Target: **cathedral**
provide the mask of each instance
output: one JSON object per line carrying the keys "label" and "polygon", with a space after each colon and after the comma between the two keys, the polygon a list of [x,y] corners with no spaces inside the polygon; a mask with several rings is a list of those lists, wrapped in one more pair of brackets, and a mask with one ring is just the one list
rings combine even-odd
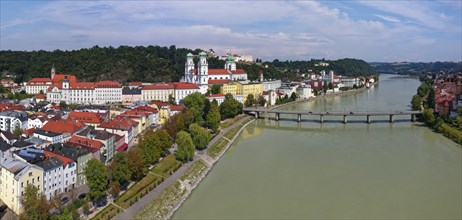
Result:
{"label": "cathedral", "polygon": [[208,55],[204,52],[199,52],[199,61],[196,69],[193,59],[193,54],[189,53],[187,55],[187,59],[185,65],[185,74],[182,80],[184,82],[193,83],[199,86],[201,94],[205,94],[207,92],[209,84],[226,84],[233,81],[238,80],[247,80],[247,73],[242,69],[236,69],[236,64],[233,56],[229,54],[226,60],[225,65],[223,69],[209,69],[206,57]]}

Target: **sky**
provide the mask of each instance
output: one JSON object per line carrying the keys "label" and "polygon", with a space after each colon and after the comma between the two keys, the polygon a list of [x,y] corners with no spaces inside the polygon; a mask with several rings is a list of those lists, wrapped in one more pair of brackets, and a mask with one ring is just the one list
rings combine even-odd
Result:
{"label": "sky", "polygon": [[195,1],[191,0],[173,1],[164,0],[158,1],[86,1],[0,0],[0,50],[73,50],[97,46],[144,46],[153,45],[166,46],[175,45],[179,48],[201,49],[205,50],[212,49],[219,55],[224,55],[229,52],[244,55],[251,55],[264,61],[281,60],[298,60],[356,58],[371,62],[401,62],[462,61],[462,0],[435,1],[417,0],[409,1],[391,0],[387,1],[373,0],[315,1],[213,1]]}

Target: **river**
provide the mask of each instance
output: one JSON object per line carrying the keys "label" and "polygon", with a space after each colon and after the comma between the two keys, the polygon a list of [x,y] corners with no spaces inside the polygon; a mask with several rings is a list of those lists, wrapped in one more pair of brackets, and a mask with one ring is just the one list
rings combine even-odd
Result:
{"label": "river", "polygon": [[[386,118],[372,118],[373,123],[369,124],[365,123],[365,118],[348,118],[348,124],[338,123],[342,118],[332,119],[322,124],[314,122],[315,118],[304,117],[305,122],[299,123],[293,120],[276,121],[267,119],[260,119],[244,129],[237,141],[224,155],[174,215],[173,219],[330,219],[338,218],[349,219],[388,219],[395,218],[462,219],[462,152],[460,146],[441,135],[433,132],[419,123],[408,123],[409,116],[395,119],[395,123],[388,123]],[[306,102],[284,107],[286,109],[300,109],[318,111],[390,111],[410,109],[410,101],[420,83],[415,79],[382,75],[379,84],[367,90],[353,95],[328,97],[316,101]]]}

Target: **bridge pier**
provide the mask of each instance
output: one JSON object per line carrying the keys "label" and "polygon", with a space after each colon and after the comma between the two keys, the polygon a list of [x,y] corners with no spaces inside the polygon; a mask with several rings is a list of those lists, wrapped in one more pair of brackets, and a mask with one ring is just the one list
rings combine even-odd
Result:
{"label": "bridge pier", "polygon": [[393,117],[393,116],[391,113],[389,116],[389,122],[392,123],[394,122]]}
{"label": "bridge pier", "polygon": [[411,114],[411,122],[415,122],[415,114]]}
{"label": "bridge pier", "polygon": [[275,113],[276,121],[279,121],[280,115],[280,113]]}
{"label": "bridge pier", "polygon": [[347,116],[345,114],[343,117],[343,123],[346,124],[347,124]]}
{"label": "bridge pier", "polygon": [[301,114],[298,114],[297,117],[297,122],[301,122]]}
{"label": "bridge pier", "polygon": [[323,119],[323,115],[320,115],[320,123],[322,124],[324,120]]}
{"label": "bridge pier", "polygon": [[259,112],[255,112],[255,118],[258,119],[259,119]]}
{"label": "bridge pier", "polygon": [[370,124],[371,122],[370,115],[367,115],[367,123]]}

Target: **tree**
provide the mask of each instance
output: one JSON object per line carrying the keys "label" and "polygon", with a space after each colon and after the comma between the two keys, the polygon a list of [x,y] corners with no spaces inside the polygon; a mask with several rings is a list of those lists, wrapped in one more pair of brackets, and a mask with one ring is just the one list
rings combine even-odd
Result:
{"label": "tree", "polygon": [[290,100],[293,101],[295,101],[297,98],[297,94],[294,92],[293,91],[290,97]]}
{"label": "tree", "polygon": [[225,100],[221,104],[219,107],[220,114],[222,118],[222,120],[229,118],[231,118],[241,113],[243,108],[243,104],[234,99],[232,95],[228,93],[228,94],[225,95]]}
{"label": "tree", "polygon": [[195,124],[191,124],[189,129],[194,145],[196,149],[201,150],[206,148],[208,143],[210,140],[210,134],[200,126],[194,123]]}
{"label": "tree", "polygon": [[178,149],[176,153],[176,157],[179,161],[186,162],[193,159],[194,155],[194,149],[195,149],[193,141],[190,134],[184,131],[180,131],[177,136],[177,140],[176,140],[178,147]]}
{"label": "tree", "polygon": [[68,107],[67,103],[64,101],[60,101],[59,105],[60,107],[65,109],[66,108]]}
{"label": "tree", "polygon": [[171,94],[169,94],[168,99],[168,101],[169,103],[174,105],[175,103],[175,99],[173,95]]}
{"label": "tree", "polygon": [[253,94],[248,94],[247,98],[244,104],[246,107],[250,107],[256,104],[256,100]]}
{"label": "tree", "polygon": [[23,133],[21,129],[17,128],[13,131],[13,135],[16,137],[20,137],[22,134]]}
{"label": "tree", "polygon": [[109,185],[109,192],[113,197],[113,198],[117,197],[117,196],[120,192],[120,186],[119,182],[115,181],[112,181]]}
{"label": "tree", "polygon": [[119,152],[118,154],[117,152],[111,163],[111,167],[112,181],[116,182],[120,185],[119,186],[124,184],[128,182],[131,178],[132,172],[128,164],[128,156],[126,152]]}
{"label": "tree", "polygon": [[430,108],[435,108],[435,91],[431,86],[429,89],[427,100],[427,107]]}
{"label": "tree", "polygon": [[49,215],[50,204],[48,202],[44,194],[39,192],[38,188],[32,184],[28,184],[24,189],[23,193],[20,198],[20,202],[25,212],[21,215],[21,219],[28,219],[32,220],[39,219],[48,219]]}
{"label": "tree", "polygon": [[171,147],[173,143],[172,143],[171,139],[168,134],[165,130],[157,130],[157,131],[153,133],[156,135],[156,140],[158,141],[160,149],[162,149],[163,152],[167,151]]}
{"label": "tree", "polygon": [[39,90],[41,91],[38,93],[43,95],[44,94],[43,90]]}
{"label": "tree", "polygon": [[149,165],[152,164],[160,158],[162,151],[158,145],[158,143],[156,139],[156,134],[152,133],[153,134],[145,135],[143,140],[138,144],[138,148],[140,149],[145,165]]}
{"label": "tree", "polygon": [[106,192],[108,184],[108,177],[107,168],[103,163],[98,160],[94,158],[92,158],[92,159],[88,161],[84,171],[87,180],[87,184],[90,190],[88,194],[89,194],[89,196],[93,201],[101,199],[106,195]]}
{"label": "tree", "polygon": [[220,112],[218,107],[213,104],[212,103],[212,108],[207,115],[206,119],[206,123],[207,127],[213,131],[215,133],[219,130],[220,120],[221,122],[221,117]]}
{"label": "tree", "polygon": [[412,106],[412,110],[419,110],[421,109],[422,99],[419,95],[414,95],[412,98],[411,102]]}
{"label": "tree", "polygon": [[207,97],[205,100],[205,103],[203,111],[203,118],[205,122],[208,113],[210,112],[211,108],[211,103],[209,99]]}
{"label": "tree", "polygon": [[128,159],[128,163],[130,171],[131,169],[132,175],[132,179],[139,179],[145,175],[146,169],[143,157],[141,151],[138,147],[136,147],[127,152]]}
{"label": "tree", "polygon": [[205,103],[205,96],[198,92],[196,92],[186,96],[183,100],[183,101],[186,107],[194,113],[194,122],[201,124],[202,122],[202,113],[204,109]]}
{"label": "tree", "polygon": [[258,98],[257,102],[259,106],[260,105],[262,107],[264,107],[267,101],[264,97],[263,95],[260,95]]}
{"label": "tree", "polygon": [[218,84],[213,84],[211,88],[211,94],[219,94],[221,89],[221,86]]}
{"label": "tree", "polygon": [[422,115],[424,119],[427,124],[433,126],[435,121],[435,117],[434,114],[433,109],[429,108],[426,109],[425,108]]}

